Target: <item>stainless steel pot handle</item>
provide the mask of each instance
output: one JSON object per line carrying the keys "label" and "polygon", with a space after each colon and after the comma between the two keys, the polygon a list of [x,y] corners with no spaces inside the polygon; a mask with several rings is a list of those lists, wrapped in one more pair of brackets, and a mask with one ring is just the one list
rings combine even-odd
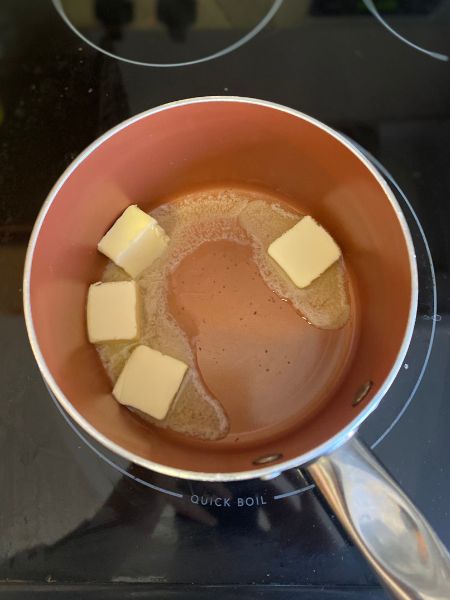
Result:
{"label": "stainless steel pot handle", "polygon": [[450,555],[422,515],[383,468],[372,453],[359,440],[351,439],[330,455],[323,456],[306,468],[349,535],[357,545],[392,596],[402,600],[450,600]]}

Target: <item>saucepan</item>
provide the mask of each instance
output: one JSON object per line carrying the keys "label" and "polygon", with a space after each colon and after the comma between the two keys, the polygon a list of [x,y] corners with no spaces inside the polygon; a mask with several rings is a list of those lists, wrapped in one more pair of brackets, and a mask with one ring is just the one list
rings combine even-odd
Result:
{"label": "saucepan", "polygon": [[[365,446],[355,436],[359,426],[379,404],[400,369],[412,335],[416,313],[418,284],[414,249],[405,219],[394,197],[372,164],[342,135],[309,116],[274,103],[239,97],[206,97],[173,102],[136,115],[100,137],[71,164],[52,189],[38,217],[29,245],[24,274],[24,305],[29,338],[42,376],[62,407],[81,428],[113,452],[145,468],[171,476],[203,481],[233,481],[269,476],[296,466],[304,467],[349,534],[393,595],[399,598],[450,598],[450,560],[446,550],[425,520]],[[200,186],[254,186],[297,203],[324,226],[339,244],[352,286],[355,324],[351,351],[342,371],[322,393],[321,407],[306,418],[281,418],[284,409],[277,400],[265,405],[266,426],[256,426],[259,407],[246,405],[239,394],[228,393],[229,409],[239,423],[255,424],[255,430],[236,437],[232,422],[229,436],[219,441],[203,441],[146,424],[112,398],[111,384],[86,333],[86,296],[89,283],[100,279],[107,260],[97,252],[97,242],[128,205],[135,204],[148,211],[168,199]],[[311,366],[311,377],[320,382],[321,369]],[[275,331],[277,321],[267,324]]]}

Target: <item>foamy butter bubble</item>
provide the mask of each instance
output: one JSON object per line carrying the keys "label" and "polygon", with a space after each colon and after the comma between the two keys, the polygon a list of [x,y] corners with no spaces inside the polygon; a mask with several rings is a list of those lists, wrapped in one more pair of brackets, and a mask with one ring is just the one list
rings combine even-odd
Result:
{"label": "foamy butter bubble", "polygon": [[[214,440],[225,437],[229,429],[229,421],[221,403],[208,392],[202,379],[188,338],[170,313],[168,305],[168,277],[186,256],[192,253],[203,243],[224,240],[252,246],[254,259],[266,284],[280,296],[289,300],[314,326],[333,329],[344,325],[349,315],[349,305],[345,287],[345,276],[343,266],[339,261],[306,289],[300,290],[288,279],[266,253],[271,242],[297,222],[302,216],[269,201],[261,200],[257,193],[239,190],[224,189],[194,193],[161,205],[151,213],[171,238],[168,248],[137,280],[141,301],[139,314],[140,326],[140,338],[132,343],[120,342],[98,344],[97,348],[104,367],[114,384],[132,351],[138,344],[144,344],[185,362],[190,368],[183,384],[166,418],[159,422],[140,412],[144,419],[162,427],[204,439]],[[110,262],[103,275],[102,281],[119,281],[129,279],[128,274]]]}

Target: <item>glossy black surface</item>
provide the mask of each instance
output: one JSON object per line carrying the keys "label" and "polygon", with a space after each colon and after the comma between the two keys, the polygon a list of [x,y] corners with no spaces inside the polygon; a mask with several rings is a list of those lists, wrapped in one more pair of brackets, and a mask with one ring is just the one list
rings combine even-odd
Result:
{"label": "glossy black surface", "polygon": [[[421,288],[419,310],[412,346],[400,375],[379,410],[363,427],[362,435],[386,465],[450,547],[450,434],[449,370],[450,290],[449,278],[450,98],[450,67],[402,45],[362,11],[362,3],[286,0],[270,24],[247,44],[221,58],[191,66],[166,68],[136,66],[108,57],[82,42],[63,22],[49,1],[4,0],[0,5],[0,414],[0,596],[15,598],[63,593],[70,598],[274,597],[384,599],[375,578],[314,489],[278,498],[310,485],[296,469],[267,482],[258,481],[218,486],[179,481],[145,472],[86,444],[60,413],[43,384],[28,345],[21,307],[21,278],[26,245],[36,214],[55,180],[79,152],[104,131],[129,116],[172,99],[202,95],[227,94],[258,97],[279,102],[311,114],[356,140],[384,165],[405,192],[425,231],[434,261],[439,296],[437,314],[434,309],[432,273],[419,227],[402,196],[398,197],[412,230],[418,258]],[[179,3],[161,1],[152,14],[165,15],[154,30],[120,29],[134,3],[130,2],[96,2],[106,27],[91,24],[92,35],[110,50],[121,49],[117,35],[137,50],[155,48],[155,60],[171,54],[182,60],[229,45],[250,31],[272,3],[256,1],[254,13],[239,14],[237,2],[212,2],[219,12],[206,17],[200,2],[185,20],[184,41],[175,39],[166,22]],[[390,2],[392,23],[408,37],[432,50],[450,53],[450,2],[398,2]],[[415,396],[409,401],[426,359],[435,324],[435,336],[431,357]],[[402,416],[386,437],[380,439],[403,410]],[[170,496],[147,485],[168,489]]]}

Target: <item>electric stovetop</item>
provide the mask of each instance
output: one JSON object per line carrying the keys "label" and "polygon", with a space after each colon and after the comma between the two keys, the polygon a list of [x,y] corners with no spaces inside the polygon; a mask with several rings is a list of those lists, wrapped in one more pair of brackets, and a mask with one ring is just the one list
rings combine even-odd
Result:
{"label": "electric stovetop", "polygon": [[398,198],[411,229],[417,255],[420,283],[419,308],[412,343],[397,379],[378,410],[363,427],[361,435],[421,509],[446,544],[450,547],[450,339],[449,229],[450,149],[450,65],[440,55],[450,55],[450,0],[393,0],[376,3],[387,22],[410,41],[439,55],[426,54],[396,39],[359,0],[54,0],[2,0],[0,7],[0,360],[0,594],[1,598],[48,597],[54,592],[68,598],[334,598],[385,599],[378,582],[306,476],[298,468],[267,481],[211,485],[173,479],[147,472],[110,454],[85,435],[60,412],[41,379],[28,344],[22,312],[21,281],[26,245],[36,214],[57,177],[85,146],[123,119],[169,100],[206,95],[241,95],[276,101],[310,114],[350,137],[375,163]]}

